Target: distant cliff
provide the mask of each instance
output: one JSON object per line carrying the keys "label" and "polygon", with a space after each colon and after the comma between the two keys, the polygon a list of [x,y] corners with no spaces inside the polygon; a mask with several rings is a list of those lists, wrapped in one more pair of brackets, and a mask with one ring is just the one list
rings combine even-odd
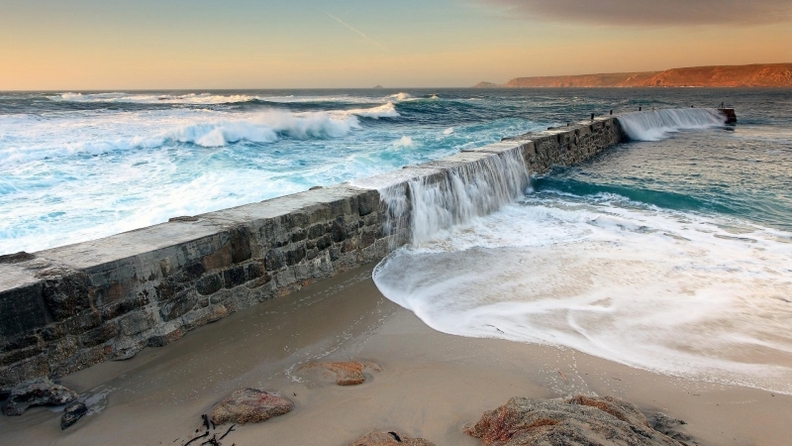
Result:
{"label": "distant cliff", "polygon": [[675,68],[663,71],[647,72],[612,73],[560,76],[524,77],[514,78],[502,86],[483,82],[474,87],[505,87],[520,88],[543,87],[557,88],[572,87],[792,87],[792,62],[782,64],[762,64],[731,66],[714,66]]}

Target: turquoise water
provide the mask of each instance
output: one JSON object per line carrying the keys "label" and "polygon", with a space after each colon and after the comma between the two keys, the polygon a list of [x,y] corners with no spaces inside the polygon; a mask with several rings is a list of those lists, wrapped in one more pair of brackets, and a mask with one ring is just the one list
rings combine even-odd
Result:
{"label": "turquoise water", "polygon": [[[494,142],[499,138],[581,119],[589,115],[656,107],[714,106],[722,102],[737,107],[741,123],[733,131],[715,130],[690,138],[671,137],[662,150],[668,153],[631,150],[642,145],[624,145],[611,153],[630,153],[635,163],[649,163],[652,170],[627,175],[627,161],[599,162],[586,168],[561,173],[536,185],[541,190],[578,188],[580,193],[619,187],[638,191],[623,194],[675,194],[695,207],[733,213],[776,227],[789,227],[790,197],[782,182],[788,174],[790,90],[439,90],[335,90],[184,92],[86,92],[0,93],[0,253],[37,250],[87,240],[162,222],[173,216],[198,214],[384,172]],[[734,176],[719,179],[725,165]],[[698,177],[686,167],[697,162]],[[698,161],[691,154],[706,150]],[[733,158],[726,163],[720,151]]]}

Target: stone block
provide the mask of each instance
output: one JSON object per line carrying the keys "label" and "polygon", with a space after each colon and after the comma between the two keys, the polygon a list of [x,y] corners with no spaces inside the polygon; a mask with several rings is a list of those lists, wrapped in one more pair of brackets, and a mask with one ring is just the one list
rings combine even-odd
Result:
{"label": "stone block", "polygon": [[106,353],[109,353],[113,350],[108,346],[100,346],[81,350],[66,360],[55,364],[51,372],[52,377],[59,378],[84,369],[96,364],[104,362]]}
{"label": "stone block", "polygon": [[237,227],[231,230],[230,245],[231,245],[232,261],[235,264],[248,260],[252,257],[251,232],[247,227]]}
{"label": "stone block", "polygon": [[206,256],[202,260],[202,264],[207,271],[222,269],[227,267],[233,264],[232,246],[230,241],[224,245],[224,246],[212,253]]}
{"label": "stone block", "polygon": [[120,330],[118,323],[114,322],[110,322],[87,332],[80,337],[80,340],[83,347],[93,347],[104,343],[117,336]]}
{"label": "stone block", "polygon": [[41,291],[44,302],[53,318],[57,321],[62,321],[81,313],[90,308],[89,291],[91,287],[87,274],[61,269],[53,269],[41,274],[44,278]]}
{"label": "stone block", "polygon": [[8,390],[22,382],[38,378],[45,377],[49,374],[49,364],[46,355],[40,355],[4,368],[0,367],[0,390]]}
{"label": "stone block", "polygon": [[0,339],[8,339],[44,327],[47,323],[47,311],[42,299],[42,283],[38,282],[24,286],[0,291]]}
{"label": "stone block", "polygon": [[307,238],[313,240],[317,239],[325,234],[326,230],[324,224],[320,223],[321,224],[315,224],[308,229]]}
{"label": "stone block", "polygon": [[155,323],[153,315],[144,311],[139,311],[128,315],[119,321],[119,324],[121,332],[124,336],[132,336],[150,329],[154,327]]}
{"label": "stone block", "polygon": [[247,281],[246,274],[246,265],[240,265],[228,269],[223,272],[223,275],[225,288],[233,288],[242,284]]}
{"label": "stone block", "polygon": [[347,238],[348,232],[343,217],[339,217],[334,220],[332,225],[330,229],[330,233],[333,237],[333,241],[337,243],[343,241]]}
{"label": "stone block", "polygon": [[284,252],[285,264],[289,266],[292,266],[298,263],[304,259],[306,254],[306,249],[303,247],[298,245],[289,250]]}
{"label": "stone block", "polygon": [[269,271],[276,271],[282,268],[285,264],[285,258],[283,254],[280,250],[276,249],[272,249],[267,252],[264,260],[266,269]]}
{"label": "stone block", "polygon": [[262,261],[255,261],[245,265],[245,273],[248,280],[252,280],[260,278],[267,274],[266,267]]}
{"label": "stone block", "polygon": [[0,354],[5,353],[38,345],[43,341],[39,336],[30,334],[32,335],[19,336],[5,340],[0,346]]}
{"label": "stone block", "polygon": [[47,355],[49,361],[53,363],[63,361],[75,354],[79,349],[77,337],[73,336],[67,336],[49,345]]}
{"label": "stone block", "polygon": [[180,328],[176,328],[171,331],[164,334],[159,334],[149,337],[147,341],[147,345],[151,347],[161,347],[167,345],[176,340],[180,339],[184,334],[184,330]]}
{"label": "stone block", "polygon": [[164,321],[169,321],[181,316],[194,308],[198,300],[198,294],[190,290],[186,290],[175,297],[171,300],[163,304],[160,308],[160,315]]}
{"label": "stone block", "polygon": [[306,239],[308,234],[306,230],[299,228],[295,231],[294,231],[291,237],[291,242],[294,243],[302,241]]}
{"label": "stone block", "polygon": [[143,290],[134,297],[117,301],[105,306],[100,309],[102,320],[111,320],[150,304],[149,294],[149,290]]}
{"label": "stone block", "polygon": [[78,316],[76,316],[65,321],[63,323],[68,334],[79,335],[100,326],[102,322],[101,313],[97,310],[92,310]]}
{"label": "stone block", "polygon": [[224,281],[219,274],[212,274],[204,277],[196,281],[195,288],[198,293],[202,295],[210,295],[220,290],[224,285]]}
{"label": "stone block", "polygon": [[0,354],[0,367],[6,367],[16,363],[36,356],[44,352],[44,348],[41,346],[33,346],[27,348],[15,350],[8,353]]}

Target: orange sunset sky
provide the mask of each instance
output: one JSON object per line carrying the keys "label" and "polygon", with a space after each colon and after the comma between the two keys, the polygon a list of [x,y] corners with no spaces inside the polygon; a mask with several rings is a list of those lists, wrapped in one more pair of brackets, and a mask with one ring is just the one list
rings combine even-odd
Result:
{"label": "orange sunset sky", "polygon": [[470,86],[481,80],[504,82],[512,77],[546,75],[655,70],[696,65],[792,62],[792,2],[786,0],[737,1],[733,0],[667,0],[660,2],[637,0],[504,0],[296,1],[134,0],[0,0],[0,90],[59,89],[283,88],[370,87],[375,85],[417,87]]}

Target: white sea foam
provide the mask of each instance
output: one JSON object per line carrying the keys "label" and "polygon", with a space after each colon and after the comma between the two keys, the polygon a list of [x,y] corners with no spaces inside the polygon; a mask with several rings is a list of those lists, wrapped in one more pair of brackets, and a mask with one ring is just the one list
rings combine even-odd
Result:
{"label": "white sea foam", "polygon": [[403,101],[408,100],[413,98],[413,96],[408,93],[404,92],[398,92],[400,93],[393,94],[388,96],[388,98],[397,100],[398,101]]}
{"label": "white sea foam", "polygon": [[489,337],[566,347],[639,368],[701,380],[738,384],[792,394],[792,301],[792,234],[726,220],[656,209],[638,205],[618,196],[601,197],[583,202],[574,199],[530,200],[526,204],[509,206],[491,215],[437,234],[434,239],[395,252],[375,268],[374,281],[386,297],[412,311],[428,325],[442,332],[473,337]]}
{"label": "white sea foam", "polygon": [[355,109],[335,112],[344,116],[353,115],[366,118],[378,119],[383,118],[394,118],[400,116],[393,103],[389,101],[385,104],[375,107],[363,109]]}
{"label": "white sea foam", "polygon": [[393,143],[394,147],[401,148],[411,148],[415,146],[415,144],[411,137],[407,136],[402,136],[401,138]]}
{"label": "white sea foam", "polygon": [[635,112],[622,115],[617,118],[623,129],[630,139],[638,141],[657,141],[665,138],[671,133],[678,132],[682,130],[701,129],[723,126],[726,120],[725,116],[721,114],[715,109],[692,108],[688,109],[665,109],[654,111]]}

